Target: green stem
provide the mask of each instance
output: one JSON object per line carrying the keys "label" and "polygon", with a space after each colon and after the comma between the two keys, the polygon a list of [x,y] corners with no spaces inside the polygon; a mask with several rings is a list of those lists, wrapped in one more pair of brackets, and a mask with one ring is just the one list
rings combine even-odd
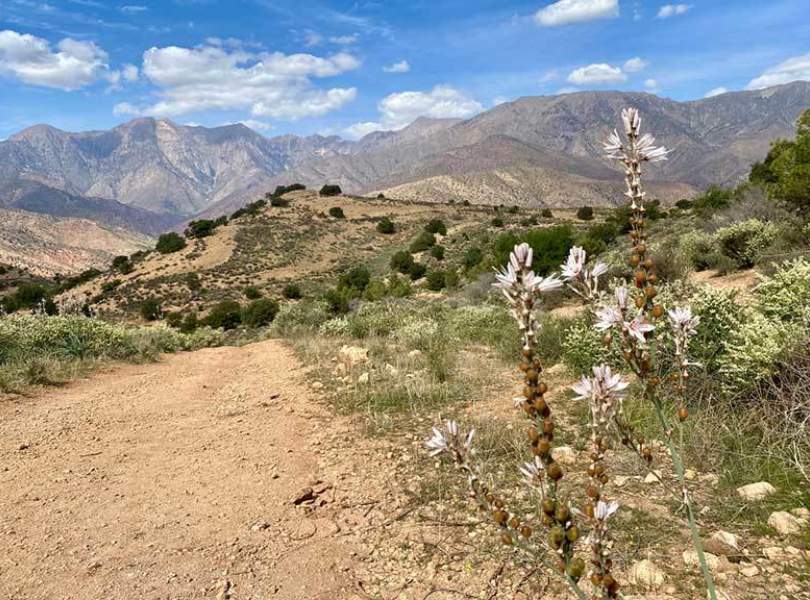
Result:
{"label": "green stem", "polygon": [[683,491],[683,500],[687,510],[688,521],[693,544],[696,551],[707,589],[709,593],[710,600],[717,600],[717,595],[713,578],[709,570],[695,518],[691,499],[686,486],[684,465],[681,455],[672,440],[672,431],[667,419],[659,403],[653,399],[652,403],[655,409],[660,424],[663,429],[666,443],[673,462],[673,466]]}

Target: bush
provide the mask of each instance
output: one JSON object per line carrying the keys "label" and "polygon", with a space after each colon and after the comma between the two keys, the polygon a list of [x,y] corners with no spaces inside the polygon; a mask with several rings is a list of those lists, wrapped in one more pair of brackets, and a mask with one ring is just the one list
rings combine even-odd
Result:
{"label": "bush", "polygon": [[509,254],[517,243],[526,242],[532,247],[534,256],[533,266],[536,273],[544,276],[556,269],[564,262],[570,249],[574,244],[573,230],[568,225],[560,225],[552,227],[530,230],[519,237],[512,233],[503,233],[498,236],[493,243],[494,265],[503,265],[508,262]]}
{"label": "bush", "polygon": [[494,227],[500,228],[504,226],[504,222],[502,218],[498,217],[496,217],[491,220],[491,225]]}
{"label": "bush", "polygon": [[766,223],[756,219],[751,219],[716,230],[715,235],[722,253],[735,261],[742,268],[748,268],[753,267],[762,251],[768,246],[778,233],[778,227],[772,223]]}
{"label": "bush", "polygon": [[288,207],[290,202],[286,199],[279,197],[275,196],[271,198],[270,203],[272,207]]}
{"label": "bush", "polygon": [[445,275],[445,271],[436,271],[432,271],[428,274],[427,279],[427,289],[434,291],[439,291],[446,287]]}
{"label": "bush", "polygon": [[754,296],[757,309],[769,318],[783,322],[810,325],[808,318],[810,314],[810,262],[803,258],[799,258],[782,264],[772,276],[763,277],[760,282],[754,289]]}
{"label": "bush", "polygon": [[342,194],[342,190],[341,190],[340,186],[332,184],[325,184],[319,191],[320,196],[330,197],[335,196]]}
{"label": "bush", "polygon": [[344,210],[340,207],[336,206],[329,209],[328,214],[332,217],[338,219],[344,219],[345,217]]}
{"label": "bush", "polygon": [[606,364],[617,366],[621,364],[621,360],[611,348],[605,346],[601,333],[591,326],[585,318],[576,321],[567,328],[562,343],[562,359],[565,365],[577,376],[585,375],[590,373],[593,365]]}
{"label": "bush", "polygon": [[198,316],[196,312],[190,312],[184,317],[182,324],[178,327],[182,333],[190,333],[196,330],[199,326]]}
{"label": "bush", "polygon": [[198,274],[194,272],[187,274],[184,278],[184,282],[185,284],[191,292],[196,292],[202,289],[202,284]]}
{"label": "bush", "polygon": [[582,206],[577,210],[576,215],[578,219],[586,221],[593,220],[594,216],[594,212],[592,207],[588,206]]}
{"label": "bush", "polygon": [[297,300],[302,298],[302,293],[300,288],[298,284],[294,283],[287,283],[282,290],[282,294],[284,298],[292,300]]}
{"label": "bush", "polygon": [[268,325],[272,322],[278,313],[279,309],[279,305],[275,300],[269,299],[257,299],[248,304],[243,311],[241,322],[247,327],[256,328]]}
{"label": "bush", "polygon": [[12,295],[8,296],[3,299],[3,307],[6,312],[13,312],[20,309],[30,309],[35,307],[47,298],[48,294],[48,290],[43,286],[35,283],[22,283]]}
{"label": "bush", "polygon": [[205,219],[201,220],[196,220],[190,222],[184,232],[186,238],[201,238],[209,236],[215,231],[217,225],[214,220]]}
{"label": "bush", "polygon": [[102,293],[108,293],[120,286],[122,283],[120,279],[113,279],[102,283],[101,288]]}
{"label": "bush", "polygon": [[435,259],[440,261],[444,259],[445,253],[445,247],[437,244],[430,248],[430,255]]}
{"label": "bush", "polygon": [[161,316],[161,306],[159,301],[154,298],[148,298],[140,304],[140,314],[142,318],[148,321],[153,321],[158,320]]}
{"label": "bush", "polygon": [[464,255],[463,264],[466,269],[471,269],[477,266],[482,262],[484,257],[483,252],[479,247],[474,246],[467,249]]}
{"label": "bush", "polygon": [[423,229],[433,234],[447,235],[447,230],[445,224],[442,220],[438,219],[431,219]]}
{"label": "bush", "polygon": [[266,196],[275,197],[281,196],[285,194],[294,191],[306,190],[306,186],[302,184],[298,183],[294,183],[290,185],[278,185],[272,194],[266,194]]}
{"label": "bush", "polygon": [[414,239],[409,248],[410,252],[413,253],[423,252],[433,246],[436,242],[434,234],[428,231],[424,230]]}
{"label": "bush", "polygon": [[408,252],[403,250],[395,253],[391,258],[390,265],[392,269],[403,274],[408,274],[413,266],[414,262],[412,255]]}
{"label": "bush", "polygon": [[177,311],[175,312],[169,312],[164,315],[164,320],[168,326],[174,328],[178,328],[182,325],[184,318],[183,312]]}
{"label": "bush", "polygon": [[685,199],[679,199],[675,204],[676,207],[682,210],[689,210],[693,208],[694,204],[693,200]]}
{"label": "bush", "polygon": [[693,199],[692,204],[695,213],[700,216],[708,216],[717,211],[726,208],[730,205],[734,195],[732,190],[725,189],[715,186],[711,186],[704,194]]}
{"label": "bush", "polygon": [[221,329],[228,330],[236,328],[240,325],[242,318],[242,309],[238,302],[231,300],[225,300],[212,307],[207,316],[202,320],[203,324],[215,329]]}
{"label": "bush", "polygon": [[388,217],[384,217],[376,224],[376,229],[379,233],[386,234],[391,234],[395,232],[395,225],[393,221]]}
{"label": "bush", "polygon": [[122,274],[127,274],[132,272],[134,268],[127,256],[120,255],[113,258],[112,265],[111,265],[113,270],[117,271]]}
{"label": "bush", "polygon": [[272,325],[274,332],[280,335],[289,336],[297,332],[310,331],[315,331],[330,318],[329,307],[324,301],[304,300],[302,302],[285,304],[280,309]]}
{"label": "bush", "polygon": [[364,291],[369,284],[371,277],[369,270],[364,266],[359,266],[353,268],[348,272],[341,276],[340,281],[340,287],[349,288],[357,291],[358,293]]}
{"label": "bush", "polygon": [[420,263],[414,262],[411,266],[408,273],[412,281],[416,281],[421,278],[425,275],[427,271],[427,267]]}
{"label": "bush", "polygon": [[184,237],[175,232],[168,232],[160,235],[156,244],[155,249],[162,254],[167,254],[179,251],[186,246],[186,241]]}
{"label": "bush", "polygon": [[679,250],[682,254],[688,263],[698,271],[700,271],[710,268],[717,262],[716,258],[719,253],[719,248],[715,238],[709,234],[701,231],[691,231],[679,237]]}
{"label": "bush", "polygon": [[243,291],[245,297],[250,300],[255,300],[261,298],[262,295],[260,291],[256,286],[251,285],[245,287]]}
{"label": "bush", "polygon": [[553,218],[553,214],[550,208],[543,208],[540,213],[541,217],[549,219]]}
{"label": "bush", "polygon": [[349,312],[350,302],[355,296],[350,289],[346,288],[338,287],[329,290],[324,294],[323,299],[327,306],[329,311],[333,314],[345,314]]}

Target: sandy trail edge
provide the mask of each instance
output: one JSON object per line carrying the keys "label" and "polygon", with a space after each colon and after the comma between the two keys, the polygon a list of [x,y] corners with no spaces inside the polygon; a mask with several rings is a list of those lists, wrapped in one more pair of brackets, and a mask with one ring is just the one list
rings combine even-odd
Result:
{"label": "sandy trail edge", "polygon": [[[344,473],[321,473],[319,460],[338,437],[348,443],[354,435],[350,426],[335,419],[313,400],[297,360],[280,342],[271,340],[239,348],[227,347],[166,356],[156,365],[115,365],[89,379],[0,402],[0,530],[4,550],[0,554],[0,597],[18,600],[47,599],[240,598],[352,598],[353,537],[344,533],[357,523],[349,507],[363,503],[351,481],[358,476],[349,456]],[[290,500],[309,485],[318,497],[308,506],[293,506]],[[223,594],[226,581],[232,584],[230,594]]]}

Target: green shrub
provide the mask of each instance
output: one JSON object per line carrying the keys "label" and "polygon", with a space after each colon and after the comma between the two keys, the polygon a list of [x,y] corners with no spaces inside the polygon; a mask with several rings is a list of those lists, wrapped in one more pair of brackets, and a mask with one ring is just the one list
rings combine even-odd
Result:
{"label": "green shrub", "polygon": [[471,269],[475,267],[480,264],[483,260],[484,256],[483,251],[478,247],[474,246],[467,249],[464,255],[463,264],[466,269]]}
{"label": "green shrub", "polygon": [[278,313],[279,309],[279,305],[275,300],[263,298],[254,300],[244,308],[241,321],[246,327],[256,328],[268,325],[272,322]]}
{"label": "green shrub", "polygon": [[402,298],[408,296],[412,293],[412,288],[410,280],[405,277],[398,277],[397,275],[393,275],[389,278],[388,289],[388,295],[397,298]]}
{"label": "green shrub", "polygon": [[120,286],[122,283],[120,279],[113,279],[102,283],[101,288],[102,293],[108,293]]}
{"label": "green shrub", "polygon": [[288,202],[290,201],[281,197],[275,196],[270,199],[270,205],[273,207],[288,207],[290,203]]}
{"label": "green shrub", "polygon": [[350,302],[356,295],[356,290],[352,290],[348,288],[341,287],[337,287],[324,292],[323,300],[332,314],[345,314],[349,312]]}
{"label": "green shrub", "polygon": [[132,272],[135,269],[127,256],[120,255],[113,258],[112,265],[111,265],[113,270],[117,271],[122,274],[127,274]]}
{"label": "green shrub", "polygon": [[272,330],[279,335],[290,336],[300,332],[315,331],[330,318],[330,308],[325,302],[313,300],[304,300],[300,302],[286,304],[281,307],[272,325]]}
{"label": "green shrub", "polygon": [[371,279],[371,275],[367,267],[363,266],[356,266],[340,277],[340,286],[346,288],[350,288],[357,291],[358,293],[363,291],[368,285]]}
{"label": "green shrub", "polygon": [[445,280],[445,272],[436,270],[437,271],[431,271],[427,276],[427,280],[426,284],[428,289],[434,291],[439,291],[443,289],[446,285]]}
{"label": "green shrub", "polygon": [[221,329],[228,330],[236,328],[240,325],[242,317],[242,309],[238,302],[231,300],[224,300],[212,307],[206,317],[202,320],[203,324],[214,329]]}
{"label": "green shrub", "polygon": [[411,265],[408,274],[413,282],[421,278],[425,275],[427,271],[427,267],[420,263],[415,262]]}
{"label": "green shrub", "polygon": [[184,237],[175,232],[168,232],[160,235],[156,244],[155,249],[162,254],[167,254],[179,251],[186,246],[186,241]]}
{"label": "green shrub", "polygon": [[700,271],[710,268],[717,262],[716,258],[719,254],[719,247],[715,238],[711,235],[701,231],[690,231],[679,237],[679,252],[684,256],[685,260],[695,268],[695,270]]}
{"label": "green shrub", "polygon": [[266,196],[275,197],[281,196],[287,193],[294,191],[298,191],[305,190],[306,186],[302,184],[298,183],[294,183],[289,185],[278,185],[272,194],[266,194]]}
{"label": "green shrub", "polygon": [[570,249],[574,244],[573,230],[568,225],[559,225],[553,227],[536,229],[526,232],[519,237],[512,232],[499,234],[493,244],[493,265],[499,267],[506,264],[510,253],[516,244],[526,242],[532,247],[534,255],[533,266],[537,274],[545,276],[563,263]]}
{"label": "green shrub", "polygon": [[694,207],[694,203],[692,200],[686,199],[679,199],[675,204],[676,207],[682,210],[688,210]]}
{"label": "green shrub", "polygon": [[340,186],[333,184],[326,184],[319,190],[319,195],[327,197],[336,196],[342,194]]}
{"label": "green shrub", "polygon": [[19,285],[13,294],[6,296],[3,300],[3,307],[6,312],[12,312],[22,309],[30,309],[35,307],[44,301],[48,296],[48,291],[43,285],[27,282]]}
{"label": "green shrub", "polygon": [[540,213],[541,217],[549,219],[553,218],[553,214],[550,208],[543,208]]}
{"label": "green shrub", "polygon": [[262,297],[262,293],[257,287],[253,285],[249,285],[244,288],[243,293],[246,298],[250,300],[254,300],[258,299]]}
{"label": "green shrub", "polygon": [[452,289],[458,288],[460,283],[460,279],[458,274],[456,270],[451,269],[445,272],[445,287]]}
{"label": "green shrub", "polygon": [[594,212],[592,206],[582,206],[577,210],[576,215],[578,219],[586,221],[593,220],[594,216]]}
{"label": "green shrub", "polygon": [[562,359],[565,365],[577,376],[589,374],[593,366],[603,363],[613,365],[621,364],[614,351],[603,342],[602,334],[598,331],[585,319],[579,319],[570,325],[566,331],[562,343]]}
{"label": "green shrub", "polygon": [[179,327],[180,331],[184,333],[192,333],[199,327],[199,323],[198,316],[196,312],[189,312],[185,317]]}
{"label": "green shrub", "polygon": [[214,220],[206,219],[191,221],[184,232],[185,238],[201,238],[209,236],[215,231],[217,225]]}
{"label": "green shrub", "polygon": [[444,259],[445,253],[445,247],[437,244],[430,248],[430,255],[435,259],[440,261]]}
{"label": "green shrub", "polygon": [[345,215],[343,210],[340,206],[336,206],[329,209],[328,214],[332,217],[338,219],[345,219]]}
{"label": "green shrub", "polygon": [[731,203],[734,195],[732,190],[723,189],[716,186],[712,186],[703,194],[693,199],[692,204],[695,213],[701,216],[708,216],[720,210],[728,207]]}
{"label": "green shrub", "polygon": [[743,310],[736,300],[736,290],[721,290],[707,285],[702,287],[690,298],[689,303],[693,311],[700,319],[695,335],[690,343],[690,358],[699,362],[708,374],[715,374],[718,370],[727,344],[733,335],[739,328],[743,319]]}
{"label": "green shrub", "polygon": [[282,290],[282,294],[284,298],[292,300],[297,300],[302,298],[302,293],[299,285],[295,283],[287,283]]}
{"label": "green shrub", "polygon": [[748,268],[753,267],[762,251],[771,243],[778,233],[778,228],[775,224],[763,222],[757,219],[749,219],[717,230],[715,235],[722,253],[736,262],[742,268]]}
{"label": "green shrub", "polygon": [[164,316],[164,320],[168,326],[174,328],[178,328],[182,325],[184,318],[183,312],[178,311],[173,312],[167,312]]}
{"label": "green shrub", "polygon": [[491,220],[491,225],[494,227],[500,228],[504,226],[504,222],[502,218],[498,217],[496,217]]}
{"label": "green shrub", "polygon": [[376,229],[379,233],[384,234],[393,234],[395,231],[395,225],[393,221],[388,217],[384,217],[376,224]]}
{"label": "green shrub", "polygon": [[416,253],[424,251],[435,245],[436,241],[434,234],[428,231],[424,230],[413,240],[409,248],[411,253]]}
{"label": "green shrub", "polygon": [[413,266],[414,262],[412,255],[408,252],[403,250],[395,253],[391,258],[390,265],[392,269],[403,274],[408,274]]}
{"label": "green shrub", "polygon": [[161,316],[161,305],[158,299],[152,298],[148,298],[141,303],[139,311],[142,318],[148,321],[153,321],[158,320]]}
{"label": "green shrub", "polygon": [[810,312],[810,262],[804,258],[799,258],[792,261],[788,261],[779,266],[773,275],[763,277],[753,292],[757,309],[768,318],[787,323],[803,324],[805,326],[810,326],[808,319]]}
{"label": "green shrub", "polygon": [[434,234],[446,235],[447,231],[445,223],[439,219],[432,219],[425,226],[424,230]]}
{"label": "green shrub", "polygon": [[199,291],[202,287],[202,285],[198,274],[194,272],[186,274],[184,278],[184,282],[190,291],[195,292]]}

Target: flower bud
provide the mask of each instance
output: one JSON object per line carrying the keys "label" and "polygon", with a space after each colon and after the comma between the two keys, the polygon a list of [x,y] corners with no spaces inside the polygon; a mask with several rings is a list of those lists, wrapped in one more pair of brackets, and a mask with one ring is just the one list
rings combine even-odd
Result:
{"label": "flower bud", "polygon": [[511,535],[507,532],[503,532],[501,535],[501,540],[503,544],[507,545],[511,545],[513,544],[513,540]]}
{"label": "flower bud", "polygon": [[678,412],[678,417],[681,422],[686,421],[689,415],[688,410],[686,407],[685,407],[681,407]]}
{"label": "flower bud", "polygon": [[548,465],[547,470],[549,477],[556,481],[563,477],[563,473],[562,468],[556,462],[552,462],[552,463]]}
{"label": "flower bud", "polygon": [[663,308],[660,304],[656,304],[652,309],[652,313],[655,318],[659,318],[663,316],[664,312]]}
{"label": "flower bud", "polygon": [[574,525],[569,528],[566,532],[566,537],[570,543],[576,542],[579,537],[579,532],[578,528]]}
{"label": "flower bud", "polygon": [[531,527],[525,525],[520,529],[520,533],[524,539],[528,539],[532,536],[532,531]]}
{"label": "flower bud", "polygon": [[570,512],[567,506],[560,504],[557,508],[555,512],[555,518],[559,523],[563,524],[567,522],[570,516]]}
{"label": "flower bud", "polygon": [[555,503],[551,498],[546,498],[542,501],[541,508],[545,514],[550,515],[555,512]]}
{"label": "flower bud", "polygon": [[537,392],[542,395],[548,392],[548,385],[544,382],[540,382],[537,386]]}

